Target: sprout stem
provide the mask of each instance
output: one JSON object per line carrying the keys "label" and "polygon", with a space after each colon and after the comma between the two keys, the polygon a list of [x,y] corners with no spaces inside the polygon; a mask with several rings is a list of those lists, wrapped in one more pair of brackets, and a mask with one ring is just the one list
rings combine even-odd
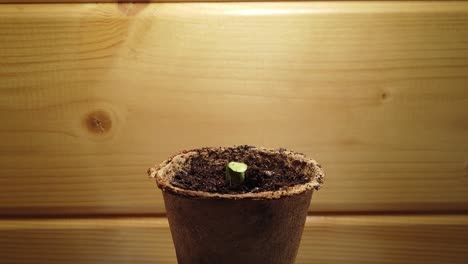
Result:
{"label": "sprout stem", "polygon": [[247,170],[247,166],[245,163],[239,162],[229,162],[226,166],[226,179],[232,187],[232,185],[238,185],[244,182],[245,178],[245,171]]}

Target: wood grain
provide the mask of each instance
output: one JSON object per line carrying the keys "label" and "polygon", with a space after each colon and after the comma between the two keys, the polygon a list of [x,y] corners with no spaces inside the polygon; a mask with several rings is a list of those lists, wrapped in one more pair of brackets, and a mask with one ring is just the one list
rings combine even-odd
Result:
{"label": "wood grain", "polygon": [[[169,3],[176,2],[174,3],[207,2],[260,2],[253,0],[206,0],[148,0],[96,0],[92,1],[88,0],[0,0],[0,4],[44,4],[57,3],[61,4],[66,3],[130,3]],[[267,2],[297,2],[301,0],[273,0]],[[459,1],[465,1],[463,0],[433,0],[436,1],[452,1],[450,2]],[[414,2],[423,2],[429,0],[411,0]],[[382,1],[380,0],[366,0],[369,1]],[[346,1],[354,1],[352,0],[343,0]],[[404,0],[395,0],[398,1],[406,1]],[[331,1],[329,0],[322,0],[325,1]]]}
{"label": "wood grain", "polygon": [[159,214],[165,212],[160,194],[145,176],[146,168],[179,150],[203,146],[246,144],[290,148],[316,158],[325,168],[327,175],[324,189],[314,195],[312,209],[318,211],[345,211],[468,210],[468,6],[468,2],[306,2],[300,3],[160,4],[0,5],[0,215],[79,214]]}
{"label": "wood grain", "polygon": [[[253,0],[206,0],[147,0],[97,0],[93,1],[87,0],[0,0],[0,4],[48,4],[57,3],[61,4],[74,3],[119,3],[129,4],[134,3],[188,3],[195,2],[193,3],[202,2],[260,2]],[[267,2],[297,2],[301,0],[273,0]],[[465,1],[463,0],[434,0],[437,1],[452,1],[450,2],[459,1]],[[428,0],[411,0],[414,2],[423,2]],[[369,1],[382,1],[380,0],[366,0]],[[321,2],[329,1],[331,0],[324,0]],[[397,1],[406,1],[404,0],[394,0]],[[354,1],[352,0],[343,0],[346,1]]]}
{"label": "wood grain", "polygon": [[[468,256],[468,217],[460,215],[456,216],[441,216],[314,216],[308,218],[297,260],[297,264],[328,263],[422,263],[426,264],[437,263],[465,263]],[[4,264],[17,263],[154,263],[163,264],[176,263],[174,250],[167,222],[164,218],[122,218],[120,219],[63,219],[21,220],[17,221],[9,220],[0,220],[0,258]]]}

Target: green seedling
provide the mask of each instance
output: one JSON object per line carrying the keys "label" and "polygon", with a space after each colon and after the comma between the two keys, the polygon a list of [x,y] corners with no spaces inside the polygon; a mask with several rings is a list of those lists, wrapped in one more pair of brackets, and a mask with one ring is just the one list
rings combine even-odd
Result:
{"label": "green seedling", "polygon": [[231,185],[238,185],[244,182],[245,180],[245,170],[246,172],[248,166],[244,163],[240,162],[229,162],[226,166],[226,179],[229,183]]}

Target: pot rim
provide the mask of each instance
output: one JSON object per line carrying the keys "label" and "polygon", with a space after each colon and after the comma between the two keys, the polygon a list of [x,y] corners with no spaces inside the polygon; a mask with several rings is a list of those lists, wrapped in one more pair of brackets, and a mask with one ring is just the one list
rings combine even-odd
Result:
{"label": "pot rim", "polygon": [[214,150],[221,151],[227,148],[234,148],[239,146],[230,146],[228,147],[208,147],[182,151],[172,156],[161,163],[148,169],[148,176],[156,180],[158,186],[162,191],[182,196],[203,199],[223,199],[236,200],[245,199],[260,200],[277,199],[300,194],[310,190],[319,190],[324,181],[324,172],[320,165],[315,160],[308,158],[303,154],[281,148],[277,149],[272,149],[261,147],[247,146],[249,151],[256,151],[271,154],[280,154],[284,155],[291,160],[298,160],[302,162],[306,162],[310,176],[309,181],[303,184],[282,188],[280,190],[259,192],[253,193],[252,192],[235,194],[226,194],[189,190],[180,188],[173,185],[170,182],[174,173],[173,167],[177,164],[183,164],[190,156],[198,154],[203,151]]}

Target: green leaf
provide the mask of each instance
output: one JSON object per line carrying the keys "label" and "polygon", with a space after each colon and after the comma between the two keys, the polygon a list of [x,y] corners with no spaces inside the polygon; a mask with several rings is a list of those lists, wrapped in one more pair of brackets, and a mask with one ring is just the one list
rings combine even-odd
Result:
{"label": "green leaf", "polygon": [[246,171],[248,167],[245,163],[237,162],[229,162],[226,167],[226,179],[230,184],[231,185],[237,185],[243,183],[245,179],[245,171]]}

